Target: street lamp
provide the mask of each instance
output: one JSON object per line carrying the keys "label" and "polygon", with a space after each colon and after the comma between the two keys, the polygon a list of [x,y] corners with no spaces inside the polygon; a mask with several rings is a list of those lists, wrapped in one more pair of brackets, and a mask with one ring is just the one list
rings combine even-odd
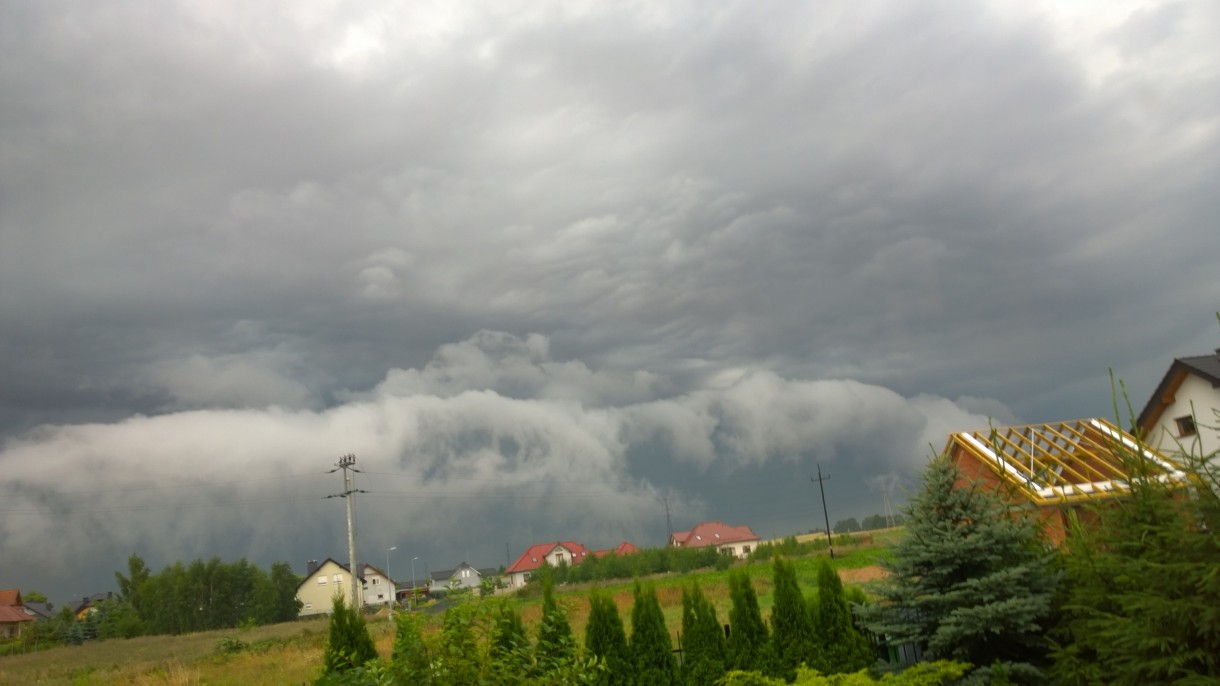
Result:
{"label": "street lamp", "polygon": [[391,546],[386,551],[386,575],[391,586],[390,612],[392,615],[394,606],[396,602],[396,595],[397,587],[392,577],[390,570],[390,552],[397,550],[396,546]]}
{"label": "street lamp", "polygon": [[410,607],[414,609],[416,600],[415,593],[415,569],[414,562],[420,558],[416,557],[413,557],[412,562],[411,573],[412,577],[411,586],[411,603]]}

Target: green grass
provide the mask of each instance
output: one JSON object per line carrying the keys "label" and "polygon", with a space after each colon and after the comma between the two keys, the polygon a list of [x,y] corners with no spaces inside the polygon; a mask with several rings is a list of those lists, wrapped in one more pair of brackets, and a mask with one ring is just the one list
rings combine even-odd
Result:
{"label": "green grass", "polygon": [[[217,631],[177,636],[159,636],[99,641],[0,658],[0,684],[44,684],[50,686],[162,685],[185,686],[274,686],[309,683],[319,675],[327,625],[324,619],[309,619],[271,626]],[[696,580],[714,606],[721,623],[727,622],[729,606],[728,571],[705,570],[691,574],[658,574],[643,581],[654,584],[671,636],[676,636],[681,626],[681,595],[683,587]],[[557,598],[566,609],[576,637],[582,644],[589,611],[588,590],[594,586],[607,590],[615,600],[629,633],[633,581],[626,580],[557,587]],[[861,546],[838,548],[832,564],[838,570],[858,569],[876,565],[901,533],[888,532]],[[769,560],[735,565],[748,571],[765,618],[772,607],[772,565]],[[818,564],[826,556],[822,554],[793,559],[800,585],[807,596],[815,593]],[[369,618],[369,627],[380,654],[388,659],[392,643],[392,624],[384,618]],[[541,615],[541,599],[533,598],[516,600],[531,635]],[[249,646],[246,650],[226,655],[216,648],[225,637],[236,637]],[[439,627],[440,615],[429,619],[429,626]]]}

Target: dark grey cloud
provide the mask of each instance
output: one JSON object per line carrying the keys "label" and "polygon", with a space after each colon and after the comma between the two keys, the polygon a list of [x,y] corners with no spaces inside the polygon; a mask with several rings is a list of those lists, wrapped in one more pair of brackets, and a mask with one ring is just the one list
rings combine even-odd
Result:
{"label": "dark grey cloud", "polygon": [[[315,500],[330,486],[305,477],[349,450],[403,479],[403,492],[441,485],[436,498],[404,496],[411,516],[444,532],[467,531],[472,554],[534,535],[610,537],[655,535],[661,519],[633,500],[668,498],[687,515],[749,519],[780,534],[799,517],[755,495],[781,480],[785,503],[798,497],[792,474],[825,462],[852,503],[911,472],[943,432],[967,422],[1041,420],[1109,413],[1109,368],[1115,369],[1141,403],[1172,357],[1216,347],[1219,185],[1220,12],[1209,2],[1110,2],[1091,5],[830,3],[609,4],[466,7],[327,3],[102,5],[64,1],[2,4],[0,78],[0,412],[5,493],[29,492],[20,516],[43,536],[41,501],[87,489],[75,479],[104,464],[93,483],[121,489],[132,471],[151,489],[85,503],[55,536],[88,535],[95,551],[120,561],[133,546],[157,556],[249,551],[291,559],[323,555],[290,522],[336,531]],[[199,480],[205,499],[228,471],[292,475],[264,505],[243,485],[241,509],[212,504],[215,522],[174,538],[163,516],[150,527],[120,502],[159,508],[180,472]],[[551,470],[601,486],[596,519],[564,505],[564,483]],[[227,527],[257,506],[275,526]],[[36,546],[36,537],[5,528],[5,545]],[[434,543],[435,554],[462,557],[453,545]],[[394,512],[375,497],[371,519]],[[519,529],[496,530],[506,509]]]}

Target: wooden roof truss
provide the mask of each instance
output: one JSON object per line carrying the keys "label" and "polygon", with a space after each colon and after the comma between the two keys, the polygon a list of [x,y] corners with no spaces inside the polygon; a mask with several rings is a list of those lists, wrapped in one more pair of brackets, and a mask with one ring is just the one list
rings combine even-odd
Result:
{"label": "wooden roof truss", "polygon": [[1133,460],[1143,460],[1148,475],[1166,483],[1186,480],[1185,473],[1172,460],[1145,446],[1104,419],[1084,419],[1045,424],[1005,427],[951,434],[950,445],[956,444],[989,466],[1007,482],[1022,491],[1030,500],[1039,505],[1070,502],[1114,496],[1127,491]]}

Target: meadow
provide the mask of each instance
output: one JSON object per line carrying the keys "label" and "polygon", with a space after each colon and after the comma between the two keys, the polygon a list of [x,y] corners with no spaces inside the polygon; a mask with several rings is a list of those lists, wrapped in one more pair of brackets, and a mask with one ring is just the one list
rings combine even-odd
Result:
{"label": "meadow", "polygon": [[[310,683],[320,674],[328,621],[316,618],[261,627],[204,632],[182,635],[103,640],[0,658],[0,684],[45,684],[49,686],[158,685],[183,686],[278,686]],[[671,634],[676,639],[681,623],[681,596],[683,587],[696,580],[714,605],[722,622],[726,622],[729,605],[728,572],[708,569],[688,574],[661,574],[644,581],[654,584]],[[837,551],[833,564],[847,584],[863,584],[877,577],[876,565],[896,534],[878,536],[872,544]],[[557,588],[557,597],[566,610],[576,636],[582,640],[589,612],[588,591],[593,584],[575,584]],[[765,618],[772,604],[771,563],[755,562],[735,565],[748,570]],[[393,624],[384,613],[368,617],[368,626],[379,653],[388,659],[393,641]],[[596,583],[612,594],[630,632],[630,613],[633,602],[631,581]],[[807,594],[816,588],[817,567],[824,554],[794,559],[800,585]],[[523,620],[531,630],[541,617],[541,598],[523,598],[518,601]],[[430,624],[440,625],[440,614],[430,617]]]}

